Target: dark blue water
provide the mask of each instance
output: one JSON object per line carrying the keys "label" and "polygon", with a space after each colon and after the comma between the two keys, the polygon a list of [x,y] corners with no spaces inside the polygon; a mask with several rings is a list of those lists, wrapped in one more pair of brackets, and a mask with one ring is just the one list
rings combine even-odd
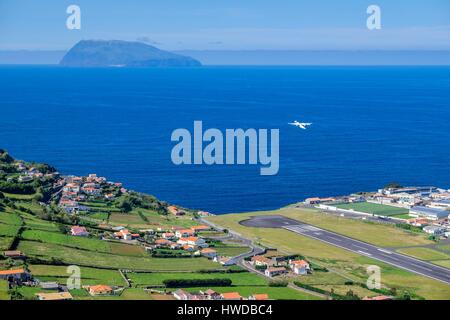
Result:
{"label": "dark blue water", "polygon": [[[310,196],[340,195],[363,190],[374,190],[393,180],[406,185],[434,185],[450,188],[450,67],[421,68],[417,67],[336,67],[250,68],[144,69],[68,69],[53,67],[0,67],[0,148],[6,148],[17,158],[50,163],[66,174],[87,174],[93,172],[124,183],[129,188],[153,194],[162,199],[188,207],[205,209],[217,213],[277,208]],[[174,166],[170,159],[172,130],[179,128],[192,128],[194,120],[202,120],[205,128],[280,128],[280,170],[277,176],[259,176],[259,166]],[[286,124],[294,120],[314,123],[310,130],[301,130]]]}

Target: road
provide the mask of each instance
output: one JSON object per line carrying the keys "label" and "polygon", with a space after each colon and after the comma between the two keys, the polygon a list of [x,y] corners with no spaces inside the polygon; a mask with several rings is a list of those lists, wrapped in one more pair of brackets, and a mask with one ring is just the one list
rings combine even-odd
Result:
{"label": "road", "polygon": [[445,283],[450,285],[450,269],[442,267],[420,260],[394,252],[385,248],[378,247],[361,241],[357,240],[304,223],[278,215],[272,216],[262,216],[254,217],[248,220],[242,221],[241,224],[248,226],[267,228],[283,228],[289,231],[305,236],[336,246],[386,263]]}

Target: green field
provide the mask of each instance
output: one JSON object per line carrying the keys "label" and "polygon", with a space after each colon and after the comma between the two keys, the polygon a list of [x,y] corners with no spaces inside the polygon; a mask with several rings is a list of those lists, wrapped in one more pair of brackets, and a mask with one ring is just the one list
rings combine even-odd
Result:
{"label": "green field", "polygon": [[449,268],[450,270],[450,260],[442,260],[440,261],[433,261],[433,263],[443,267]]}
{"label": "green field", "polygon": [[[280,229],[262,228],[254,228],[242,226],[239,222],[255,215],[281,215],[307,223],[363,241],[384,247],[419,246],[434,243],[427,239],[426,235],[409,232],[390,225],[371,223],[364,221],[349,219],[311,209],[284,208],[279,210],[260,212],[221,215],[207,218],[211,221],[223,227],[237,232],[265,246],[277,248],[280,253],[289,254],[301,254],[309,260],[330,270],[330,275],[318,272],[302,279],[308,283],[324,285],[337,284],[342,285],[343,278],[364,284],[367,279],[366,267],[370,265],[378,265],[382,269],[383,285],[389,288],[396,288],[398,292],[407,291],[414,295],[430,299],[448,299],[450,295],[450,286],[440,282],[380,262],[313,239]],[[439,262],[443,265],[447,262]],[[432,262],[438,264],[436,260]]]}
{"label": "green field", "polygon": [[14,242],[14,237],[0,237],[0,250],[3,251],[8,250],[12,244],[13,240]]}
{"label": "green field", "polygon": [[243,272],[241,273],[128,273],[127,276],[132,282],[133,286],[140,286],[163,285],[163,281],[167,279],[228,279],[232,280],[232,284],[238,286],[263,286],[268,284],[265,278],[249,272]]}
{"label": "green field", "polygon": [[141,270],[150,271],[196,271],[204,269],[221,269],[221,266],[204,258],[154,258],[134,257],[82,250],[67,247],[55,244],[30,241],[20,241],[18,248],[28,256],[38,258],[50,262],[58,260],[66,264],[72,264],[82,266],[99,267],[103,268]]}
{"label": "green field", "polygon": [[414,248],[405,248],[397,250],[400,253],[414,257],[423,260],[435,260],[450,259],[450,255],[447,254],[439,251],[428,248],[420,247],[416,247]]}
{"label": "green field", "polygon": [[20,229],[21,227],[17,225],[12,225],[0,224],[0,236],[5,237],[15,237]]}
{"label": "green field", "polygon": [[320,300],[320,298],[316,296],[290,288],[286,287],[279,287],[257,286],[233,286],[229,287],[195,288],[191,288],[183,289],[192,293],[197,292],[200,290],[204,290],[211,289],[215,291],[220,293],[233,292],[238,292],[242,296],[246,298],[253,294],[269,294],[269,299],[278,300]]}
{"label": "green field", "polygon": [[439,249],[444,250],[450,253],[450,244],[446,244],[448,245],[442,245],[438,246]]}
{"label": "green field", "polygon": [[39,242],[55,244],[68,247],[92,251],[117,254],[119,255],[136,256],[142,257],[146,255],[143,247],[114,242],[105,241],[97,239],[82,237],[78,237],[57,233],[38,230],[27,230],[22,233],[22,238],[26,240],[39,241]]}
{"label": "green field", "polygon": [[[125,286],[126,284],[119,272],[115,270],[95,269],[96,268],[81,267],[81,285],[90,285],[103,284],[113,286]],[[67,272],[67,266],[35,265],[30,265],[29,268],[34,277],[35,277],[42,281],[54,281],[64,285],[70,275]]]}
{"label": "green field", "polygon": [[380,204],[365,202],[358,202],[354,203],[347,203],[335,205],[338,208],[348,210],[352,210],[372,214],[384,216],[388,216],[405,214],[409,212],[409,210],[405,208],[401,208]]}
{"label": "green field", "polygon": [[20,225],[22,224],[22,220],[21,219],[17,214],[2,212],[0,212],[0,223],[4,224],[13,225]]}

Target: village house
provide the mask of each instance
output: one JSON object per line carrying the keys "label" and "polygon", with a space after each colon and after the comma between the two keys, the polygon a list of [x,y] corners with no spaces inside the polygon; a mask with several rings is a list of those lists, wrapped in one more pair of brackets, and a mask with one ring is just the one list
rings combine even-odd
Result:
{"label": "village house", "polygon": [[197,214],[202,217],[206,217],[211,215],[211,213],[204,211],[198,211]]}
{"label": "village house", "polygon": [[287,273],[287,269],[284,267],[270,267],[265,270],[265,275],[268,277],[273,277]]}
{"label": "village house", "polygon": [[175,206],[168,206],[167,209],[167,211],[171,214],[178,216],[184,215],[185,213],[184,211],[180,210]]}
{"label": "village house", "polygon": [[113,200],[115,198],[114,194],[110,193],[108,194],[106,194],[105,197],[106,200]]}
{"label": "village house", "polygon": [[126,240],[129,241],[139,237],[139,234],[133,234],[127,229],[122,229],[119,231],[114,233],[114,236],[120,239]]}
{"label": "village house", "polygon": [[308,262],[304,260],[290,260],[289,263],[289,265],[292,270],[295,274],[302,275],[306,275],[310,270],[310,266]]}
{"label": "village house", "polygon": [[426,226],[430,223],[429,220],[425,219],[422,219],[418,218],[416,219],[412,219],[408,220],[408,224],[409,224],[416,227],[422,227]]}
{"label": "village house", "polygon": [[47,301],[67,300],[71,300],[73,299],[72,295],[68,292],[56,292],[54,293],[40,293],[36,294],[38,298],[38,300]]}
{"label": "village house", "polygon": [[25,281],[30,280],[31,276],[25,269],[21,268],[20,269],[4,270],[0,271],[0,279],[7,280]]}
{"label": "village house", "polygon": [[207,298],[205,299],[212,300],[222,300],[222,298],[221,294],[211,289],[209,289],[205,291],[201,291],[199,292]]}
{"label": "village house", "polygon": [[81,189],[85,194],[94,196],[102,194],[101,193],[101,189],[90,187],[84,187]]}
{"label": "village house", "polygon": [[180,230],[176,230],[175,234],[177,238],[190,237],[195,235],[195,232],[193,230],[189,229],[182,229]]}
{"label": "village house", "polygon": [[273,266],[274,264],[272,260],[266,257],[262,256],[258,255],[260,256],[253,256],[251,259],[251,263],[255,266]]}
{"label": "village house", "polygon": [[170,232],[166,232],[161,234],[162,238],[170,240],[171,239],[175,238],[175,234]]}
{"label": "village house", "polygon": [[189,293],[181,289],[179,289],[174,292],[173,293],[174,298],[178,300],[190,300],[190,299],[192,295]]}
{"label": "village house", "polygon": [[204,239],[197,237],[188,237],[186,238],[180,238],[177,242],[178,244],[183,245],[189,245],[197,247],[203,247],[201,248],[208,247],[208,245],[205,241]]}
{"label": "village house", "polygon": [[74,183],[68,183],[63,187],[63,191],[65,192],[69,192],[78,193],[80,192],[80,186],[78,184]]}
{"label": "village house", "polygon": [[221,264],[222,265],[226,266],[230,266],[235,264],[235,260],[229,257],[223,256],[215,256],[213,259],[214,262],[217,262]]}
{"label": "village house", "polygon": [[18,259],[24,259],[26,256],[20,251],[15,250],[13,251],[4,251],[3,255],[5,258]]}
{"label": "village house", "polygon": [[243,300],[243,297],[237,292],[229,292],[227,293],[222,293],[221,296],[223,300]]}
{"label": "village house", "polygon": [[195,246],[189,245],[183,245],[181,248],[186,251],[191,252],[195,251],[196,250]]}
{"label": "village house", "polygon": [[172,241],[165,239],[157,239],[155,242],[156,247],[168,247],[174,244]]}
{"label": "village house", "polygon": [[269,300],[269,295],[267,294],[252,294],[254,295],[249,296],[248,300],[258,300],[256,301],[263,300]]}
{"label": "village house", "polygon": [[97,285],[93,286],[89,286],[88,289],[89,294],[93,295],[91,296],[105,295],[109,295],[113,293],[113,289],[109,286],[105,285]]}
{"label": "village house", "polygon": [[71,227],[71,235],[74,236],[89,236],[89,232],[87,231],[85,227],[76,226],[72,226],[74,227]]}

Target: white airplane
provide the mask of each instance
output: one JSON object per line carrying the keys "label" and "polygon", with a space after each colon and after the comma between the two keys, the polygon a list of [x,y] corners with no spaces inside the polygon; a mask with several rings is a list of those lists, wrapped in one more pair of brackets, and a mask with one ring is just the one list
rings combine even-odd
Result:
{"label": "white airplane", "polygon": [[301,123],[296,120],[294,122],[290,123],[287,124],[292,125],[300,128],[306,130],[308,126],[312,125],[312,123]]}

